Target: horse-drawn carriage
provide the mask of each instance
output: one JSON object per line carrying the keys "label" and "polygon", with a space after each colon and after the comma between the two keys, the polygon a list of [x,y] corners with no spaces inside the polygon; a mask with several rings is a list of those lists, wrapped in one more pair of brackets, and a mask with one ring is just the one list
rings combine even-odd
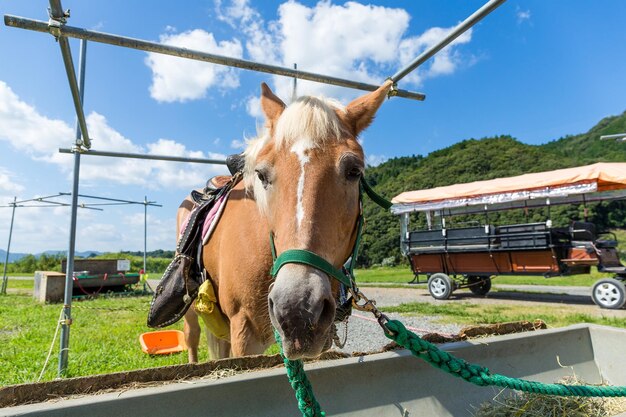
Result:
{"label": "horse-drawn carriage", "polygon": [[[589,273],[592,266],[612,277],[602,278],[593,285],[592,300],[602,308],[619,309],[626,303],[626,267],[620,263],[616,237],[612,233],[598,231],[595,224],[585,221],[574,221],[560,227],[554,227],[550,218],[550,207],[555,205],[588,203],[611,200],[626,199],[626,163],[598,163],[593,165],[470,183],[402,193],[394,198],[392,212],[401,216],[401,250],[408,258],[416,278],[423,274],[427,275],[429,292],[435,299],[447,299],[453,291],[459,288],[468,288],[476,295],[486,295],[491,287],[491,277],[498,275],[541,275],[548,277]],[[498,225],[490,222],[489,215],[495,211],[521,209],[526,211],[543,207],[546,214],[545,221]],[[425,213],[425,227],[421,230],[410,230],[410,213]],[[472,218],[472,224],[461,227],[450,226],[450,220],[459,215]]]}

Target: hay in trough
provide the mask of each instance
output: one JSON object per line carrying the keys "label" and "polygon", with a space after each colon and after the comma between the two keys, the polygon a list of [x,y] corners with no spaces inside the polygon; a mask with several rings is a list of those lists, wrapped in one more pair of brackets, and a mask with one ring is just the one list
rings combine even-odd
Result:
{"label": "hay in trough", "polygon": [[[626,411],[626,398],[571,397],[563,397],[529,393],[514,393],[507,397],[502,396],[502,391],[491,401],[481,404],[474,413],[473,417],[593,417],[608,417],[615,416]],[[558,383],[574,385],[585,385],[585,382],[574,376],[561,379]]]}

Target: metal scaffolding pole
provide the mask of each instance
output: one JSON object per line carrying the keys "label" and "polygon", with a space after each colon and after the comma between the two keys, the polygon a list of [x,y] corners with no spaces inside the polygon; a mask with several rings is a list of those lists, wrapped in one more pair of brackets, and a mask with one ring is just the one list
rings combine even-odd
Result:
{"label": "metal scaffolding pole", "polygon": [[[80,150],[82,143],[88,144],[81,140],[81,132],[82,126],[81,122],[82,108],[82,104],[84,100],[84,88],[86,61],[86,41],[82,40],[80,44],[79,79],[80,84],[78,88],[78,97],[80,105],[80,113],[77,109],[77,120],[74,159],[73,182],[71,201],[71,211],[70,232],[66,268],[63,317],[61,330],[58,375],[60,377],[64,375],[67,369],[69,348],[70,327],[72,322],[71,315],[71,308],[73,284],[74,262],[75,249],[79,183],[80,169],[80,159],[81,155]],[[51,8],[54,2],[60,9],[60,1],[50,0]],[[83,132],[87,132],[84,128]]]}
{"label": "metal scaffolding pole", "polygon": [[[50,16],[50,20],[48,24],[49,32],[54,35],[59,44],[70,88],[79,126],[82,133],[82,139],[77,137],[77,146],[83,145],[87,148],[91,148],[91,144],[88,132],[82,104],[82,85],[80,88],[77,81],[71,51],[68,39],[60,33],[60,29],[65,25],[66,20],[70,13],[63,11],[60,0],[50,0],[50,7],[49,12]],[[84,67],[84,63],[81,61],[81,71]],[[86,44],[81,41],[81,45]],[[81,47],[81,55],[82,53],[82,45]]]}
{"label": "metal scaffolding pole", "polygon": [[5,259],[3,270],[3,278],[1,287],[0,294],[6,294],[7,284],[8,279],[7,278],[7,271],[11,242],[14,219],[15,214],[16,202],[17,197],[14,198],[12,205],[12,215],[10,225],[8,241],[7,249]]}
{"label": "metal scaffolding pole", "polygon": [[[57,35],[81,39],[140,50],[185,58],[222,65],[295,78],[372,92],[381,86],[314,73],[240,59],[193,50],[127,37],[89,30],[65,25],[50,27],[46,22],[10,15],[4,15],[5,25],[25,29]],[[426,96],[422,93],[398,89],[393,92],[395,96],[423,101]]]}
{"label": "metal scaffolding pole", "polygon": [[[147,211],[148,203],[147,196],[144,196],[144,239],[143,262],[143,271],[144,277],[147,273],[147,258],[146,260],[147,254]],[[144,293],[146,290],[146,282],[144,279],[143,287]]]}
{"label": "metal scaffolding pole", "polygon": [[[291,101],[293,102],[294,101],[297,99],[297,77],[294,77],[293,80],[293,85]],[[297,70],[297,63],[294,63],[293,66],[294,70],[298,71]]]}
{"label": "metal scaffolding pole", "polygon": [[[135,204],[140,205],[146,204],[150,206],[161,207],[163,205],[158,204],[154,201],[138,201],[119,199],[107,197],[94,196],[90,195],[82,194],[78,194],[78,197],[107,201],[128,204]],[[70,193],[59,193],[63,196],[71,195]],[[89,204],[89,206],[95,205],[97,204]]]}
{"label": "metal scaffolding pole", "polygon": [[[226,160],[180,157],[161,155],[141,154],[131,153],[90,150],[84,150],[80,152],[84,155],[114,157],[153,160],[160,160],[178,162],[184,162],[210,164],[226,165]],[[60,148],[58,152],[69,154],[74,153],[74,149],[64,148]]]}
{"label": "metal scaffolding pole", "polygon": [[445,37],[436,44],[426,50],[405,67],[392,76],[391,79],[395,83],[399,81],[442,49],[466,31],[473,26],[498,7],[507,0],[491,0],[488,2],[458,25]]}

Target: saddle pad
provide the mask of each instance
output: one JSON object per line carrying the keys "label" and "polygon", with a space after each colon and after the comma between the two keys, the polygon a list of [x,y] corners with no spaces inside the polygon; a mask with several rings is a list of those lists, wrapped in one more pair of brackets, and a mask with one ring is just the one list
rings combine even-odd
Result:
{"label": "saddle pad", "polygon": [[[211,208],[205,215],[205,218],[201,220],[202,224],[202,244],[205,245],[208,241],[220,218],[225,206],[225,203],[230,193],[230,191],[217,198]],[[186,228],[190,218],[200,206],[196,206],[192,211],[185,219],[182,224],[180,236],[182,236],[183,232]]]}
{"label": "saddle pad", "polygon": [[220,219],[230,193],[230,190],[229,192],[219,197],[209,212],[208,212],[204,221],[202,232],[202,244],[205,246]]}

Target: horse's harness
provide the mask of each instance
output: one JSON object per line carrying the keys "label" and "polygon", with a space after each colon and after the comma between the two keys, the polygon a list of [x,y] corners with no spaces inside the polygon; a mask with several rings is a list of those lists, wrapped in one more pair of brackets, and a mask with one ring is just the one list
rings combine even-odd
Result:
{"label": "horse's harness", "polygon": [[[373,312],[380,322],[388,319],[375,308],[374,302],[366,298],[358,289],[355,282],[353,270],[358,255],[364,219],[363,212],[363,195],[364,191],[376,204],[386,209],[390,209],[391,203],[376,193],[362,176],[359,185],[359,213],[356,223],[356,238],[351,254],[344,264],[341,269],[335,267],[318,254],[304,249],[287,249],[277,256],[274,240],[274,234],[270,232],[269,240],[273,259],[273,265],[270,273],[274,279],[282,267],[291,263],[307,265],[317,269],[340,282],[340,294],[336,311],[335,322],[345,321],[349,316],[353,307],[359,310]],[[363,303],[359,304],[362,299]]]}

